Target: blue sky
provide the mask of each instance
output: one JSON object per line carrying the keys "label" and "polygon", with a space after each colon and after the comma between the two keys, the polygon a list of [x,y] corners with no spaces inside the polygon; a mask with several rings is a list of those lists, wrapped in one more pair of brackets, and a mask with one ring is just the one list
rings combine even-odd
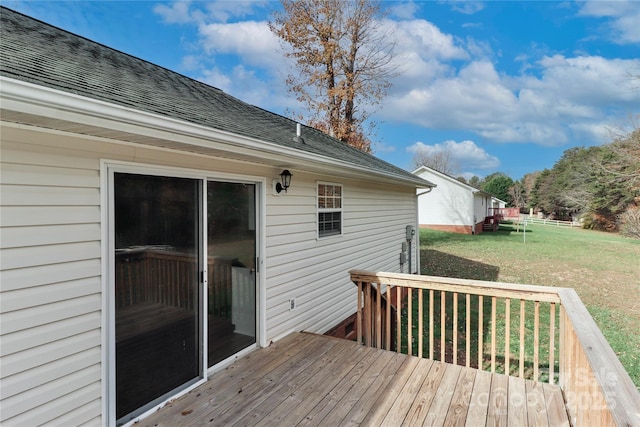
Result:
{"label": "blue sky", "polygon": [[[392,31],[398,43],[396,61],[403,73],[394,79],[391,91],[371,117],[377,124],[373,148],[377,156],[410,171],[415,150],[437,151],[447,148],[465,176],[484,176],[500,170],[517,180],[527,173],[552,167],[564,150],[577,145],[591,146],[611,141],[611,129],[627,128],[640,118],[640,81],[629,76],[640,76],[640,1],[384,1],[383,5],[390,13],[381,25]],[[281,45],[266,26],[272,10],[280,8],[278,1],[184,1],[178,2],[140,1],[0,1],[1,4],[64,29],[202,81],[219,88],[247,102],[284,115],[299,108],[283,83],[292,66],[283,58]]]}

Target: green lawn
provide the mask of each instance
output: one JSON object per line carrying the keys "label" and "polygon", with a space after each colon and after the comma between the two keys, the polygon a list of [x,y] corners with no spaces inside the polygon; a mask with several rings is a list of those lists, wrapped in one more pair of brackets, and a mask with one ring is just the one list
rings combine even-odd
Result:
{"label": "green lawn", "polygon": [[[486,232],[476,236],[425,230],[421,230],[421,266],[423,274],[461,278],[575,288],[636,385],[640,387],[640,298],[640,241],[622,238],[616,235],[573,228],[537,225],[527,225],[526,244],[522,230],[518,232],[510,225],[503,225],[497,233]],[[512,307],[512,314],[518,308]],[[511,342],[511,348],[518,344]]]}

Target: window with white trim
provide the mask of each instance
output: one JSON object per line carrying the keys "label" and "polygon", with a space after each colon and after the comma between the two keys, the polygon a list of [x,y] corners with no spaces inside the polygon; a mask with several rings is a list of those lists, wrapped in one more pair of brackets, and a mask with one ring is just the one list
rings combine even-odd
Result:
{"label": "window with white trim", "polygon": [[323,237],[342,234],[342,185],[326,183],[317,183],[317,190],[318,226],[318,236]]}

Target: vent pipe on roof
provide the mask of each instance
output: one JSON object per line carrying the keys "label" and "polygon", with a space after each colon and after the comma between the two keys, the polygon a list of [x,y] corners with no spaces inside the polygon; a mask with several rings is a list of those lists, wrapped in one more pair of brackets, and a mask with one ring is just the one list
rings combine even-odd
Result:
{"label": "vent pipe on roof", "polygon": [[301,125],[300,123],[296,123],[296,135],[293,139],[294,142],[300,143],[304,144],[305,143],[303,138],[301,136]]}

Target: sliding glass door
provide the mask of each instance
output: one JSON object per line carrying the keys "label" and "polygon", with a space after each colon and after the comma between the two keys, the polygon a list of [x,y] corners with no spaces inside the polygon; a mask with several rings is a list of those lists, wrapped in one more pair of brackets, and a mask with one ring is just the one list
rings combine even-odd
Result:
{"label": "sliding glass door", "polygon": [[112,223],[114,280],[115,286],[113,293],[115,340],[113,344],[115,360],[115,418],[117,424],[125,423],[203,378],[205,357],[210,367],[256,343],[256,246],[256,184],[118,172],[113,172],[113,198]]}
{"label": "sliding glass door", "polygon": [[199,281],[200,263],[200,181],[191,179],[118,173],[114,177],[115,261],[115,321],[116,417],[119,422],[125,422],[168,395],[175,389],[198,379],[201,371],[199,338],[200,310]]}

